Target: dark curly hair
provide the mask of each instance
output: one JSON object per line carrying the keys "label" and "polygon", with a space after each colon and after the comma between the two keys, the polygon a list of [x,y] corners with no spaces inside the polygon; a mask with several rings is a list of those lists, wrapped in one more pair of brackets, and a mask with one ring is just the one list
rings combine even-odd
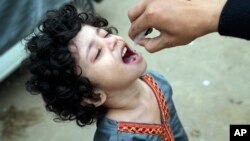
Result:
{"label": "dark curly hair", "polygon": [[75,61],[68,48],[68,44],[71,39],[75,37],[80,30],[82,25],[90,25],[98,28],[102,28],[111,33],[117,30],[113,27],[108,27],[108,21],[102,17],[86,13],[77,13],[78,9],[71,3],[67,3],[58,9],[47,11],[44,18],[41,21],[38,26],[38,32],[34,32],[33,36],[27,39],[26,48],[29,53],[29,57],[25,60],[32,75],[30,79],[26,83],[26,88],[31,94],[40,93],[45,103],[45,106],[48,111],[53,112],[58,116],[54,119],[61,121],[71,120],[76,120],[77,125],[82,127],[93,123],[98,117],[103,116],[106,112],[105,106],[95,107],[93,104],[81,105],[82,98],[93,98],[93,92],[94,88],[88,78],[81,76],[81,74],[77,74],[76,68],[78,67],[75,62]]}

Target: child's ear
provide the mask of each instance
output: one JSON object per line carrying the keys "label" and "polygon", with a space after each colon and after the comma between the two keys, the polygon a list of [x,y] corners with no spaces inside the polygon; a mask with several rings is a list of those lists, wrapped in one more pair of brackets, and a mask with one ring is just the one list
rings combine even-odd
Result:
{"label": "child's ear", "polygon": [[107,96],[105,92],[101,90],[94,90],[93,98],[83,98],[81,103],[83,106],[87,104],[93,104],[96,106],[94,107],[98,107],[102,105],[103,105],[106,100]]}

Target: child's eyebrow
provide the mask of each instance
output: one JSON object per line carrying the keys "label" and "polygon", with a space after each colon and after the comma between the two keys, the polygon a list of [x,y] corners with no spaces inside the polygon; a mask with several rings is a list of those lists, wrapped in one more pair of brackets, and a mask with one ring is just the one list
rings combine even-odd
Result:
{"label": "child's eyebrow", "polygon": [[101,28],[96,28],[96,32],[99,36],[99,34],[101,30]]}
{"label": "child's eyebrow", "polygon": [[[102,34],[100,35],[110,32],[106,30],[107,29],[101,28],[96,28],[96,34],[98,35]],[[103,30],[103,33],[100,32]],[[111,32],[111,34],[112,34],[112,33]]]}

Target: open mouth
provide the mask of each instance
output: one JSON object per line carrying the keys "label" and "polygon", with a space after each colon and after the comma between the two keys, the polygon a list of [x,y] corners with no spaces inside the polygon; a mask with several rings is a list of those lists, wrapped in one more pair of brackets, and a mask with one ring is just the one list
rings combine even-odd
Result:
{"label": "open mouth", "polygon": [[127,46],[125,46],[122,51],[122,59],[124,63],[129,64],[136,61],[137,59],[138,54],[134,51],[132,50]]}

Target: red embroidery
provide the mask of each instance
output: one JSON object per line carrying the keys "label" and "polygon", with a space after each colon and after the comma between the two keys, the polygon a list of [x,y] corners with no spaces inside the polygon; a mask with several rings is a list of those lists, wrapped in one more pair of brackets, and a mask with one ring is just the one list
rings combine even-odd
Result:
{"label": "red embroidery", "polygon": [[152,124],[134,123],[124,122],[120,122],[118,128],[119,131],[122,132],[130,132],[135,133],[152,134],[162,134],[164,130],[164,127],[162,125],[158,124]]}
{"label": "red embroidery", "polygon": [[156,82],[154,81],[152,76],[148,74],[142,77],[153,90],[158,102],[162,116],[163,122],[163,124],[146,124],[140,123],[122,122],[118,122],[118,131],[121,132],[128,132],[144,134],[158,134],[162,136],[164,140],[165,141],[174,141],[174,139],[170,126],[168,122],[169,113],[169,109],[168,108],[162,92],[160,88],[158,87]]}

